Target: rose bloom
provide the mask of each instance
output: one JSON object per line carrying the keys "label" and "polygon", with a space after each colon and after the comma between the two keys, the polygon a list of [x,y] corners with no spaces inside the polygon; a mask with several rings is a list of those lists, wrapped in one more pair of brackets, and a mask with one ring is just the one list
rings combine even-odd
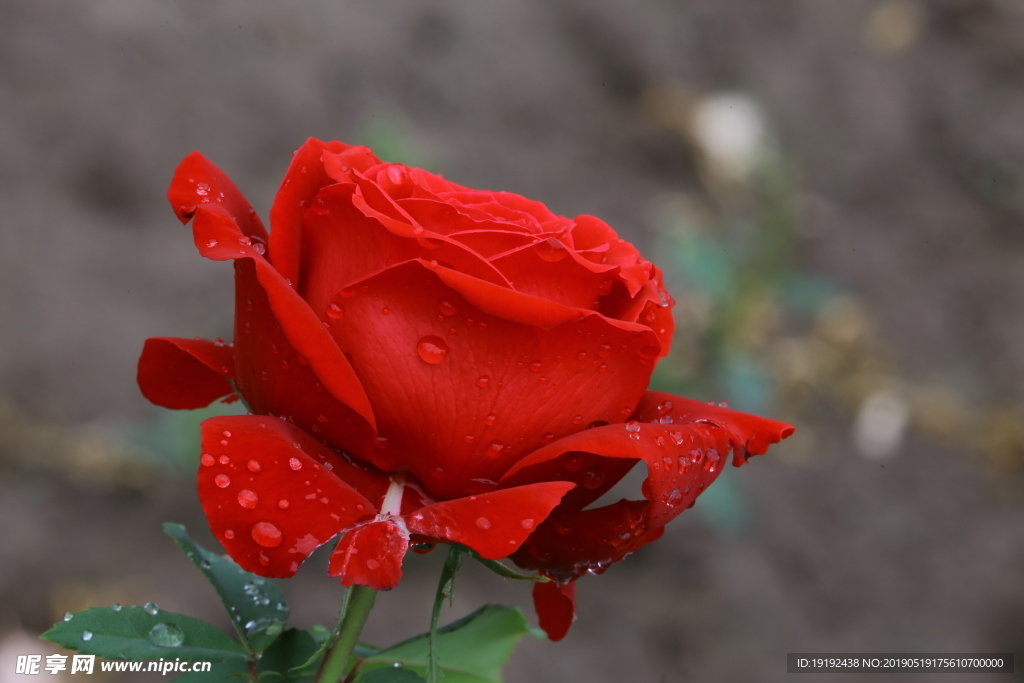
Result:
{"label": "rose bloom", "polygon": [[[296,151],[270,211],[270,233],[230,179],[198,152],[185,157],[174,175],[168,197],[180,220],[192,223],[195,246],[205,258],[234,261],[236,296],[234,343],[162,337],[147,340],[138,367],[138,383],[147,399],[166,408],[192,409],[241,397],[252,413],[205,420],[197,488],[213,533],[242,568],[267,577],[290,577],[314,549],[342,533],[328,567],[345,584],[387,589],[398,585],[405,551],[444,541],[465,544],[487,559],[506,559],[555,579],[535,586],[534,597],[542,626],[554,640],[564,636],[575,614],[574,581],[585,573],[598,573],[661,535],[665,524],[687,508],[720,473],[731,450],[737,467],[794,431],[786,424],[646,389],[656,362],[667,354],[673,331],[672,300],[662,285],[662,273],[600,219],[585,215],[571,219],[553,214],[542,204],[511,193],[469,189],[420,169],[382,162],[368,148],[311,139]],[[641,460],[648,475],[637,498],[587,510]]]}

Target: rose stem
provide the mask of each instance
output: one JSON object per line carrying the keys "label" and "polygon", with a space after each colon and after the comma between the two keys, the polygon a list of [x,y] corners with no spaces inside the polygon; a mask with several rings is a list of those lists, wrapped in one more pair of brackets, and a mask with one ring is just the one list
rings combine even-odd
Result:
{"label": "rose stem", "polygon": [[356,584],[347,591],[339,615],[339,621],[332,636],[333,642],[325,654],[316,678],[317,683],[339,683],[345,672],[354,647],[373,606],[377,591]]}

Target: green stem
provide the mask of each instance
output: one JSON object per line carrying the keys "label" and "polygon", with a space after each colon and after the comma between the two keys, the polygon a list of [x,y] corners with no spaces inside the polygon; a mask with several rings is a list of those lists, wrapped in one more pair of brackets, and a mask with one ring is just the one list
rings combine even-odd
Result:
{"label": "green stem", "polygon": [[355,645],[375,602],[376,591],[362,586],[354,586],[346,594],[339,616],[339,621],[332,636],[333,642],[325,654],[315,679],[316,683],[337,683],[341,681],[347,669]]}

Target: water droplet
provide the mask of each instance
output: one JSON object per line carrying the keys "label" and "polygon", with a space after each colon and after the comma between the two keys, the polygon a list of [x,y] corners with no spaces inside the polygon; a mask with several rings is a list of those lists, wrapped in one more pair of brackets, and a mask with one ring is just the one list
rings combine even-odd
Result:
{"label": "water droplet", "polygon": [[143,608],[146,613],[150,615],[156,615],[159,611],[159,606],[155,603],[151,602],[147,602]]}
{"label": "water droplet", "polygon": [[491,529],[491,523],[486,517],[480,517],[476,519],[475,523],[477,527],[483,530]]}
{"label": "water droplet", "polygon": [[535,361],[530,364],[530,370],[535,373],[537,373],[541,370],[542,366],[541,361]]}
{"label": "water droplet", "polygon": [[589,489],[595,489],[601,485],[605,478],[604,472],[595,468],[590,468],[585,473],[583,479],[583,486]]}
{"label": "water droplet", "polygon": [[288,462],[290,469],[294,471],[298,471],[302,469],[303,465],[302,461],[296,457],[291,457]]}
{"label": "water droplet", "polygon": [[445,300],[441,300],[438,304],[438,308],[441,314],[448,316],[452,316],[457,312],[457,308],[452,304]]}
{"label": "water droplet", "polygon": [[689,454],[693,464],[699,466],[703,460],[705,454],[699,449],[693,449],[689,451]]}
{"label": "water droplet", "polygon": [[252,538],[260,545],[264,547],[273,548],[281,545],[283,539],[283,535],[280,529],[273,523],[266,521],[261,521],[253,525],[251,532]]}
{"label": "water droplet", "polygon": [[558,524],[555,529],[557,533],[564,536],[569,534],[572,530],[571,526],[564,524]]}
{"label": "water droplet", "polygon": [[669,436],[672,440],[675,445],[681,445],[684,441],[684,434],[680,431],[674,431],[669,433]]}
{"label": "water droplet", "polygon": [[278,508],[283,510],[288,508],[290,504],[288,500],[286,499],[280,499],[277,504]]}
{"label": "water droplet", "polygon": [[466,435],[463,440],[467,443],[473,443],[475,440],[475,436],[473,435]]}
{"label": "water droplet", "polygon": [[213,465],[215,461],[214,457],[211,454],[205,453],[201,457],[201,464],[208,467]]}
{"label": "water droplet", "polygon": [[546,561],[551,559],[551,552],[538,544],[535,543],[528,546],[529,552],[536,558],[541,561]]}
{"label": "water droplet", "polygon": [[490,445],[488,450],[487,455],[492,458],[496,458],[500,457],[504,449],[504,444],[500,441],[493,441]]}
{"label": "water droplet", "polygon": [[67,622],[72,620],[73,616],[74,616],[73,613],[69,612],[65,612],[63,616],[63,621]]}
{"label": "water droplet", "polygon": [[607,358],[612,352],[612,348],[610,344],[605,343],[600,345],[597,353],[599,357],[603,358]]}
{"label": "water droplet", "polygon": [[249,460],[247,464],[247,468],[252,472],[256,473],[261,471],[261,466],[259,462],[255,460]]}
{"label": "water droplet", "polygon": [[606,278],[599,283],[598,291],[599,295],[603,296],[609,294],[613,285],[613,280],[610,278]]}
{"label": "water droplet", "polygon": [[158,647],[179,647],[185,642],[185,635],[180,628],[172,624],[158,623],[152,627],[149,633],[149,639],[152,644]]}
{"label": "water droplet", "polygon": [[221,465],[226,465],[230,463],[231,461],[230,457],[226,455],[223,455],[219,456],[218,461]]}
{"label": "water droplet", "polygon": [[524,519],[520,521],[523,528],[528,530],[533,528],[536,522],[532,519]]}
{"label": "water droplet", "polygon": [[83,631],[82,634],[82,640],[85,641],[89,641],[93,638],[93,633],[89,631]]}
{"label": "water droplet", "polygon": [[214,483],[220,488],[227,488],[230,484],[230,479],[227,475],[223,474],[218,474],[214,479]]}
{"label": "water droplet", "polygon": [[628,421],[625,426],[627,431],[633,433],[637,433],[640,431],[641,427],[640,423],[637,421]]}
{"label": "water droplet", "polygon": [[235,532],[231,529],[227,529],[224,533],[224,538],[228,540],[231,540],[235,538]]}
{"label": "water droplet", "polygon": [[645,360],[651,360],[657,356],[661,349],[657,346],[651,345],[646,345],[641,347],[638,353],[641,358]]}
{"label": "water droplet", "polygon": [[213,248],[217,246],[218,244],[218,240],[214,239],[209,239],[206,244],[208,248]]}
{"label": "water droplet", "polygon": [[329,318],[337,320],[340,319],[344,316],[345,308],[340,304],[332,302],[328,306],[326,310],[326,314]]}
{"label": "water droplet", "polygon": [[583,416],[578,414],[573,419],[573,424],[581,424],[583,420]]}
{"label": "water droplet", "polygon": [[568,255],[568,251],[560,241],[554,238],[549,238],[543,242],[539,243],[536,250],[537,255],[542,259],[548,262],[557,262],[562,260]]}
{"label": "water droplet", "polygon": [[117,612],[121,611],[124,607],[119,603],[113,603],[110,607],[111,610]]}
{"label": "water droplet", "polygon": [[486,425],[491,426],[495,424],[496,420],[496,415],[490,414],[486,416],[484,421]]}
{"label": "water droplet", "polygon": [[420,358],[425,362],[429,364],[436,365],[445,360],[449,350],[445,341],[439,337],[432,334],[421,339],[417,345],[417,352]]}
{"label": "water droplet", "polygon": [[598,371],[601,373],[607,372],[608,366],[606,363],[603,363],[599,366]]}
{"label": "water droplet", "polygon": [[256,242],[252,244],[253,249],[261,256],[266,253],[266,248],[264,244],[260,242]]}
{"label": "water droplet", "polygon": [[641,486],[641,492],[644,498],[651,501],[652,493],[651,484],[649,479],[645,479]]}
{"label": "water droplet", "polygon": [[666,497],[665,501],[669,506],[674,508],[679,506],[683,499],[683,494],[678,488],[674,488]]}
{"label": "water droplet", "polygon": [[[270,559],[264,552],[259,552],[258,559],[259,563],[263,566],[268,566],[270,563]],[[255,602],[261,602],[260,600]]]}
{"label": "water droplet", "polygon": [[586,351],[580,351],[577,355],[577,359],[580,360],[584,360],[587,356],[588,355]]}
{"label": "water droplet", "polygon": [[444,471],[442,467],[437,467],[432,470],[431,474],[434,478],[438,479],[442,479],[444,476]]}
{"label": "water droplet", "polygon": [[242,489],[237,496],[237,501],[243,508],[250,509],[254,508],[258,502],[258,496],[252,491],[248,489]]}
{"label": "water droplet", "polygon": [[378,560],[372,559],[368,559],[365,563],[368,569],[372,571],[377,569],[381,566]]}
{"label": "water droplet", "polygon": [[203,182],[197,184],[196,190],[196,194],[200,196],[208,196],[210,189],[210,185]]}
{"label": "water droplet", "polygon": [[229,445],[229,441],[226,439],[223,439],[219,441],[222,446],[226,446]]}
{"label": "water droplet", "polygon": [[387,307],[383,307],[381,310],[381,314],[384,315],[389,315],[391,310]]}
{"label": "water droplet", "polygon": [[672,457],[668,456],[663,456],[662,460],[667,470],[672,470],[675,463]]}
{"label": "water droplet", "polygon": [[476,384],[478,387],[483,388],[487,386],[490,380],[488,376],[482,376],[477,379]]}
{"label": "water droplet", "polygon": [[580,455],[573,454],[567,457],[564,465],[566,470],[571,472],[574,471],[578,471],[582,467],[583,459]]}

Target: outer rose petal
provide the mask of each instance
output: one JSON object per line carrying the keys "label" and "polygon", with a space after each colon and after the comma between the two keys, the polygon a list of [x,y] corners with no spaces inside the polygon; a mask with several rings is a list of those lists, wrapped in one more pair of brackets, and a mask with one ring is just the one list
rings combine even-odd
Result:
{"label": "outer rose petal", "polygon": [[420,509],[406,519],[409,531],[440,539],[447,539],[468,546],[487,559],[501,559],[513,553],[531,533],[549,514],[573,485],[565,482],[545,482],[437,503]]}
{"label": "outer rose petal", "polygon": [[199,496],[212,531],[242,568],[263,576],[290,577],[310,553],[345,528],[377,512],[377,507],[335,473],[347,471],[353,465],[291,424],[277,418],[254,415],[212,418],[202,423],[202,442],[203,454],[198,476]]}
{"label": "outer rose petal", "polygon": [[559,641],[565,637],[576,617],[576,603],[575,599],[576,587],[575,582],[566,583],[548,582],[535,584],[533,590],[534,603],[541,627],[552,641]]}
{"label": "outer rose petal", "polygon": [[138,365],[137,380],[143,395],[154,404],[170,409],[194,409],[207,406],[215,400],[233,394],[234,390],[227,378],[234,378],[234,349],[230,346],[199,339],[151,338],[146,340]]}
{"label": "outer rose petal", "polygon": [[291,345],[308,360],[310,366],[327,390],[337,399],[351,408],[371,426],[375,426],[373,412],[368,399],[351,366],[314,313],[298,294],[281,276],[248,242],[247,238],[241,235],[235,222],[222,207],[214,205],[202,205],[196,208],[193,224],[194,241],[201,254],[214,260],[252,259],[258,281],[265,291],[272,311]]}
{"label": "outer rose petal", "polygon": [[272,231],[270,238],[270,256],[275,267],[285,279],[289,279],[297,286],[300,282],[300,261],[303,248],[303,234],[302,217],[315,196],[324,187],[338,182],[326,172],[323,158],[325,153],[331,155],[343,152],[351,147],[340,142],[325,142],[310,137],[295,153],[277,194],[270,212]]}
{"label": "outer rose petal", "polygon": [[296,352],[273,311],[265,291],[258,280],[255,267],[251,260],[235,261],[236,283],[235,345],[238,370],[237,386],[254,412],[287,418],[304,430],[315,435],[337,449],[367,460],[376,443],[376,435],[371,425],[353,409],[340,401],[327,391],[305,357]]}
{"label": "outer rose petal", "polygon": [[[594,421],[613,422],[628,418],[647,384],[652,367],[647,356],[657,354],[657,338],[645,328],[609,320],[597,314],[570,309],[461,276],[445,268],[430,269],[415,261],[395,267],[339,294],[333,302],[345,313],[331,328],[340,347],[351,359],[376,408],[380,435],[388,440],[388,448],[374,452],[373,462],[387,471],[408,470],[435,496],[448,499],[487,491],[513,462],[547,442],[579,430]],[[479,293],[482,288],[492,289],[482,297],[492,310],[512,309],[504,318],[485,312],[462,297],[462,292]],[[507,319],[513,316],[529,319],[532,305],[539,309],[539,323],[555,323],[548,329]],[[456,291],[441,280],[449,276],[464,288]]]}
{"label": "outer rose petal", "polygon": [[338,576],[344,586],[361,585],[376,590],[389,590],[397,586],[402,576],[401,565],[409,544],[409,534],[393,520],[372,522],[352,528],[344,534],[330,557],[328,573],[332,576]]}
{"label": "outer rose petal", "polygon": [[183,223],[187,223],[194,213],[196,206],[211,203],[223,207],[236,222],[244,235],[265,244],[268,239],[267,233],[256,212],[228,176],[219,168],[198,152],[193,152],[182,160],[176,170],[168,191],[168,198],[176,214]]}

